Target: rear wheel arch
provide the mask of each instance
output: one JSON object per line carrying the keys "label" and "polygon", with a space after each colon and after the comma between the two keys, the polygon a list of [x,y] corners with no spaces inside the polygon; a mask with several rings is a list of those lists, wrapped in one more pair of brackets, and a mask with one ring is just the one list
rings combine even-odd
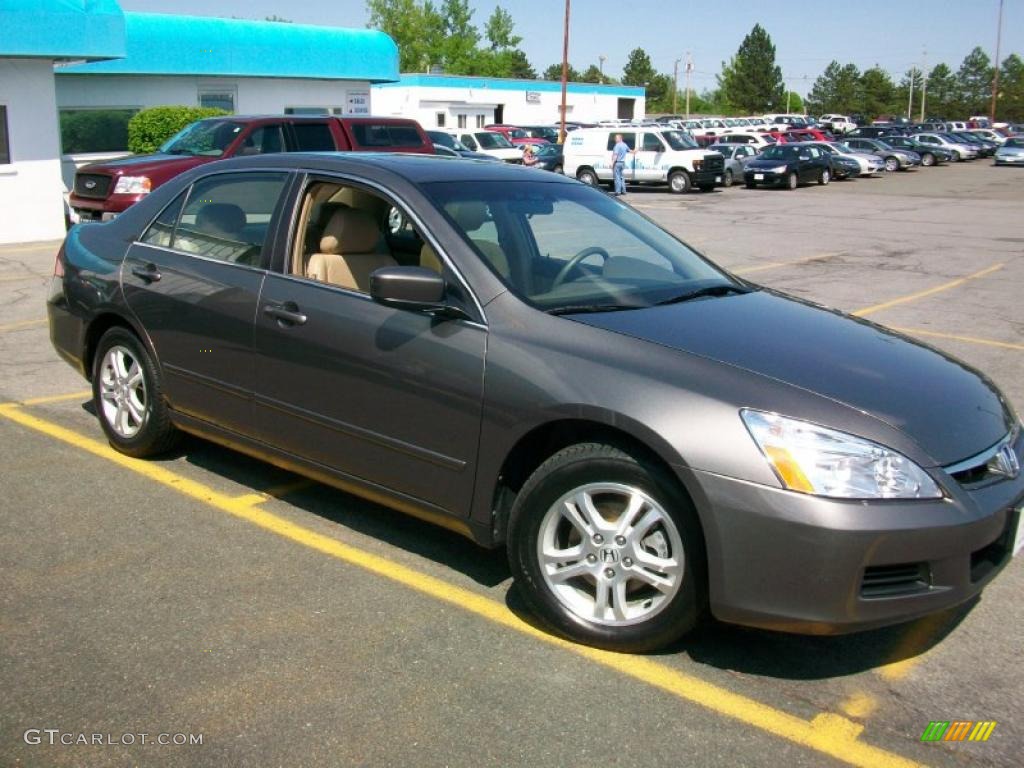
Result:
{"label": "rear wheel arch", "polygon": [[131,332],[137,337],[152,357],[155,363],[159,366],[159,359],[154,351],[148,335],[143,332],[131,321],[123,315],[112,311],[107,311],[99,314],[91,320],[87,327],[85,334],[82,359],[88,380],[92,381],[93,364],[99,341],[110,328],[117,327],[122,327]]}

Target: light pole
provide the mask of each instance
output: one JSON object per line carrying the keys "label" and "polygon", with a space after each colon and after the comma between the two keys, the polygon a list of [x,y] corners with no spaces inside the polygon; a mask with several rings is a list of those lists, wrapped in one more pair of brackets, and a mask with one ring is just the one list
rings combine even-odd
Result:
{"label": "light pole", "polygon": [[1003,4],[1003,0],[1000,0],[999,7],[997,27],[997,35],[994,66],[990,110],[990,125],[994,125],[995,121],[999,78],[1000,64],[1001,30],[1002,26]]}
{"label": "light pole", "polygon": [[673,88],[673,103],[672,109],[673,117],[675,117],[677,113],[678,82],[678,74],[679,64],[681,63],[681,59],[676,59],[674,63]]}
{"label": "light pole", "polygon": [[607,57],[602,53],[599,57],[599,64],[600,80],[603,85],[603,66],[605,61]]}
{"label": "light pole", "polygon": [[690,83],[691,73],[693,69],[693,65],[691,55],[689,51],[686,52],[687,60],[685,69],[686,79],[686,88],[685,105],[686,119],[689,120],[690,116]]}
{"label": "light pole", "polygon": [[909,74],[910,74],[909,96],[908,102],[907,117],[908,121],[912,118],[913,102],[913,98],[916,75],[916,70],[912,67]]}
{"label": "light pole", "polygon": [[928,74],[927,65],[927,52],[925,47],[922,54],[922,69],[921,104],[919,121],[923,122],[925,119]]}
{"label": "light pole", "polygon": [[565,6],[563,48],[562,73],[561,80],[561,111],[560,120],[559,143],[564,144],[566,133],[566,111],[568,64],[569,31],[570,15],[570,0],[565,0]]}

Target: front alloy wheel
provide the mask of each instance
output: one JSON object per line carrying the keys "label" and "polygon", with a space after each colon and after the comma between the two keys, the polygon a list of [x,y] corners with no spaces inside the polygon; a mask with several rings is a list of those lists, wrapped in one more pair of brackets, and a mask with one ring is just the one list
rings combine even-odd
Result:
{"label": "front alloy wheel", "polygon": [[890,156],[885,159],[885,165],[886,171],[891,172],[897,172],[900,168],[900,164],[898,159],[894,156]]}

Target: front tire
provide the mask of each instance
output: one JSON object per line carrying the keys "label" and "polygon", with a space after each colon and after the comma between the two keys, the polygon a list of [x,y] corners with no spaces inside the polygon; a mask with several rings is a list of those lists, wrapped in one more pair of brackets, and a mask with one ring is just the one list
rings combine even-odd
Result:
{"label": "front tire", "polygon": [[733,173],[730,169],[727,169],[724,174],[724,187],[730,187],[734,184],[734,180]]}
{"label": "front tire", "polygon": [[528,606],[553,630],[573,640],[620,652],[651,651],[675,640],[697,625],[706,604],[704,540],[691,503],[675,482],[662,471],[608,444],[586,443],[567,447],[544,462],[529,478],[517,496],[510,514],[508,549],[511,568]]}
{"label": "front tire", "polygon": [[887,172],[895,172],[900,170],[900,164],[898,159],[895,156],[885,157],[885,168]]}
{"label": "front tire", "polygon": [[921,163],[923,167],[930,167],[936,164],[935,156],[931,153],[924,153],[921,157]]}
{"label": "front tire", "polygon": [[821,185],[826,185],[830,183],[831,177],[831,172],[827,169],[823,169],[819,175],[818,183]]}
{"label": "front tire", "polygon": [[787,175],[786,189],[791,190],[797,189],[799,182],[798,175],[794,172],[792,172]]}
{"label": "front tire", "polygon": [[160,372],[149,354],[137,337],[125,327],[115,327],[108,330],[100,339],[93,362],[93,400],[99,421],[112,447],[124,454],[138,458],[153,456],[164,453],[174,446],[181,435],[171,423],[168,410],[163,396]]}
{"label": "front tire", "polygon": [[680,194],[688,192],[691,188],[691,182],[687,173],[683,171],[676,171],[671,174],[668,179],[669,188],[673,193]]}

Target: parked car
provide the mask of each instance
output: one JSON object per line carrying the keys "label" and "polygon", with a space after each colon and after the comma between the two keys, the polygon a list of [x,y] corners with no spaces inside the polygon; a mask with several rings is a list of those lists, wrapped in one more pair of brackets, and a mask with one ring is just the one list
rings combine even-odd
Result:
{"label": "parked car", "polygon": [[999,145],[998,143],[983,139],[965,129],[964,131],[949,132],[950,136],[967,144],[972,146],[977,150],[980,157],[991,157],[995,152]]}
{"label": "parked car", "polygon": [[861,174],[862,170],[861,164],[854,158],[847,155],[837,154],[831,154],[832,168],[832,178],[836,180],[845,180],[857,178]]}
{"label": "parked car", "polygon": [[484,130],[451,129],[447,131],[469,149],[493,156],[508,163],[519,164],[522,159],[522,149],[513,145],[502,133]]}
{"label": "parked car", "polygon": [[855,151],[842,142],[817,142],[812,144],[827,153],[833,158],[840,157],[845,157],[859,164],[861,176],[873,176],[885,170],[884,160],[873,154]]}
{"label": "parked car", "polygon": [[485,130],[493,131],[501,134],[507,138],[512,144],[518,146],[531,145],[535,145],[543,143],[549,143],[547,139],[532,134],[524,129],[517,126],[502,124],[485,125]]}
{"label": "parked car", "polygon": [[970,133],[980,138],[994,143],[1001,146],[1005,141],[1007,137],[1005,135],[994,129],[984,128],[977,128],[967,131]]}
{"label": "parked car", "polygon": [[[1018,418],[996,386],[970,366],[885,327],[745,282],[729,274],[625,204],[567,178],[506,165],[426,157],[320,153],[236,158],[181,174],[112,222],[75,227],[60,250],[46,303],[53,346],[91,384],[98,423],[114,449],[137,459],[161,455],[186,431],[460,532],[486,547],[505,547],[524,604],[557,633],[616,651],[652,651],[688,632],[708,613],[725,622],[816,633],[848,632],[899,622],[961,605],[979,595],[1020,548],[1024,439]],[[383,229],[393,206],[412,224],[390,235]]]}
{"label": "parked car", "polygon": [[915,133],[910,137],[925,145],[944,149],[952,153],[955,161],[959,162],[978,158],[978,150],[973,146],[957,140],[947,134],[939,132]]}
{"label": "parked car", "polygon": [[849,132],[844,136],[844,140],[851,138],[881,138],[890,135],[906,135],[906,129],[900,126],[888,125],[870,125],[866,126],[861,126]]}
{"label": "parked car", "polygon": [[747,144],[758,148],[762,148],[777,143],[776,138],[768,133],[764,132],[754,132],[752,131],[744,132],[737,131],[724,134],[716,138],[714,143],[719,144]]}
{"label": "parked car", "polygon": [[911,137],[903,136],[888,136],[883,139],[885,144],[901,149],[917,153],[920,157],[922,166],[928,167],[955,159],[952,152],[937,146],[924,144]]}
{"label": "parked car", "polygon": [[730,187],[735,181],[744,179],[744,169],[747,162],[758,156],[758,152],[752,145],[740,144],[716,143],[707,147],[709,151],[717,152],[723,156],[724,160],[723,186]]}
{"label": "parked car", "polygon": [[524,125],[519,127],[530,137],[543,139],[550,143],[555,144],[559,143],[559,128],[556,126],[538,126],[534,125],[530,126]]}
{"label": "parked car", "polygon": [[907,169],[921,164],[921,156],[916,152],[898,148],[885,142],[884,140],[853,137],[846,137],[844,143],[854,150],[872,153],[882,158],[885,164],[885,169],[890,172]]}
{"label": "parked car", "polygon": [[994,165],[1024,165],[1024,137],[1009,137],[996,152],[994,156]]}
{"label": "parked car", "polygon": [[444,147],[449,152],[465,159],[472,159],[492,161],[498,161],[498,158],[488,154],[471,150],[452,135],[442,130],[429,130],[425,132],[434,144],[436,154],[449,154],[436,152],[436,148],[440,146]]}
{"label": "parked car", "polygon": [[744,180],[748,189],[761,185],[778,186],[791,190],[796,189],[800,184],[815,181],[822,185],[828,184],[831,179],[832,170],[830,156],[815,145],[797,143],[778,145],[766,148],[758,156],[747,163],[744,170]]}
{"label": "parked car", "polygon": [[637,131],[618,128],[580,129],[568,137],[564,146],[564,172],[590,185],[613,181],[611,154],[616,135],[620,134],[633,152],[626,158],[624,174],[627,183],[667,184],[672,193],[685,193],[695,186],[702,191],[712,191],[715,186],[723,184],[724,160],[722,156],[698,147],[692,138],[683,131],[650,128]]}
{"label": "parked car", "polygon": [[842,135],[857,128],[856,124],[850,120],[848,116],[830,113],[822,116],[818,119],[818,124],[827,128],[835,134]]}
{"label": "parked car", "polygon": [[536,158],[536,162],[533,167],[561,174],[564,172],[564,157],[562,145],[547,143],[547,144],[535,146],[533,151]]}
{"label": "parked car", "polygon": [[95,221],[113,218],[166,182],[183,172],[202,164],[229,157],[296,151],[391,151],[433,154],[433,144],[415,120],[399,118],[308,116],[284,116],[257,117],[232,115],[201,120],[191,124],[165,142],[155,154],[138,155],[86,165],[78,169],[68,203],[80,221]]}

